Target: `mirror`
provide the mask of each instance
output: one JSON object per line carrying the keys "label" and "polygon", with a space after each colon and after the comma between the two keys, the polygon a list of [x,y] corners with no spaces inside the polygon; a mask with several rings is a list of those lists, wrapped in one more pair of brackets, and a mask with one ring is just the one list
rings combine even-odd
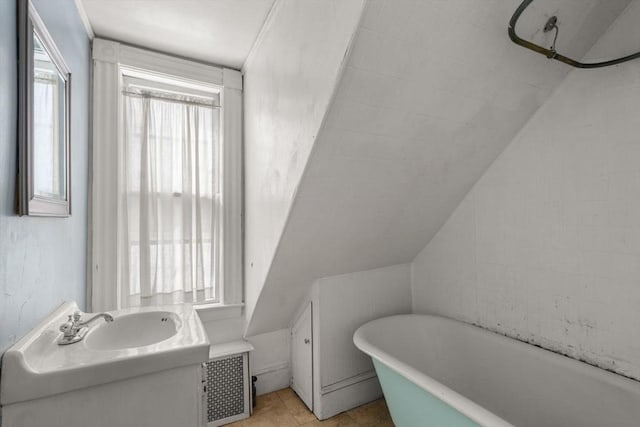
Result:
{"label": "mirror", "polygon": [[17,209],[19,215],[50,216],[67,216],[71,215],[70,192],[70,140],[69,136],[70,112],[70,72],[42,21],[29,0],[18,0],[19,32],[18,36],[19,76],[19,115],[19,148]]}

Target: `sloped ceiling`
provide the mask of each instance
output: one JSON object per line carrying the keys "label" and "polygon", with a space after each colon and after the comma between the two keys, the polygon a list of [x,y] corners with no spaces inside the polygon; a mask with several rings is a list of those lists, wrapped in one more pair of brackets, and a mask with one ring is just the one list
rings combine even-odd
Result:
{"label": "sloped ceiling", "polygon": [[275,0],[80,0],[75,1],[81,1],[93,30],[98,37],[106,38],[207,62],[240,69],[246,59]]}
{"label": "sloped ceiling", "polygon": [[[503,0],[369,0],[345,71],[298,188],[289,217],[246,332],[250,335],[286,327],[316,278],[408,262],[426,245],[477,180],[569,72],[568,67],[511,44],[506,33],[507,23],[519,2]],[[628,4],[630,0],[537,0],[524,14],[516,29],[522,37],[549,47],[552,35],[541,32],[547,17],[558,14],[560,31],[557,47],[561,53],[580,59]]]}

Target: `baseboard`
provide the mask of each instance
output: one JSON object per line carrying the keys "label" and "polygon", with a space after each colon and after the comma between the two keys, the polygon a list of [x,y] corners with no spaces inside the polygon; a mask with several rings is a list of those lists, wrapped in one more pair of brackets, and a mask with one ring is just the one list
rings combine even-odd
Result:
{"label": "baseboard", "polygon": [[291,373],[289,362],[284,362],[280,364],[263,367],[252,371],[251,375],[256,376],[257,377],[256,386],[256,394],[261,395],[285,388],[290,387]]}
{"label": "baseboard", "polygon": [[339,383],[333,384],[329,387],[324,387],[319,400],[321,401],[314,404],[314,413],[318,419],[323,420],[331,417],[364,404],[378,399],[382,397],[382,390],[376,375],[363,375],[361,381],[354,382],[352,378],[346,380]]}
{"label": "baseboard", "polygon": [[373,378],[377,376],[375,370],[371,370],[348,378],[347,378],[325,386],[321,387],[321,394],[325,395],[336,391]]}

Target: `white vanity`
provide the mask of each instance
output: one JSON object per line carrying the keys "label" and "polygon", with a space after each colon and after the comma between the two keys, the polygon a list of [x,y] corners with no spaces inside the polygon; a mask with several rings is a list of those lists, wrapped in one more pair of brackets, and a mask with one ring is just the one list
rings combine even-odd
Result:
{"label": "white vanity", "polygon": [[58,345],[61,336],[60,327],[69,321],[68,317],[78,310],[76,303],[65,303],[45,319],[42,323],[4,353],[2,364],[0,388],[3,427],[130,427],[196,427],[202,425],[202,363],[208,359],[209,343],[205,331],[195,310],[189,305],[180,305],[129,309],[111,312],[114,321],[109,322],[99,319],[91,323],[83,339],[72,344]]}

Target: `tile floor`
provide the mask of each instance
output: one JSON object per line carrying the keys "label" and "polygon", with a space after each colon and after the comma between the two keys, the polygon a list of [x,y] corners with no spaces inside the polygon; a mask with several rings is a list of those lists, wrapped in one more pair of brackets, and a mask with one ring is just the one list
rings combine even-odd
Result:
{"label": "tile floor", "polygon": [[340,414],[324,421],[319,421],[308,409],[293,391],[292,389],[288,388],[257,397],[257,402],[253,414],[250,418],[228,425],[236,427],[296,427],[300,426],[311,427],[316,426],[339,427],[394,427],[384,399],[381,399]]}

